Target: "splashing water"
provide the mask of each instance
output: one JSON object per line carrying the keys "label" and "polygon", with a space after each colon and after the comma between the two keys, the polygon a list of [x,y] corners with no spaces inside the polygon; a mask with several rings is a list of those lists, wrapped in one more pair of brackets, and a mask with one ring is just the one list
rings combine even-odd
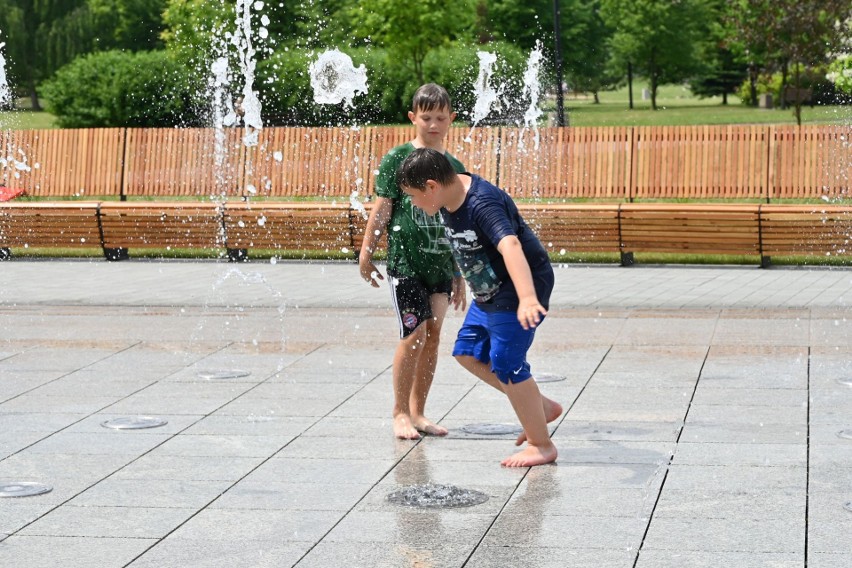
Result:
{"label": "splashing water", "polygon": [[488,116],[492,109],[499,109],[500,105],[499,101],[502,94],[502,88],[495,90],[491,85],[491,78],[493,74],[493,67],[497,60],[496,54],[482,51],[477,52],[479,60],[479,73],[476,81],[474,85],[474,92],[476,99],[472,114],[472,118],[473,126]]}
{"label": "splashing water", "polygon": [[237,33],[232,36],[231,42],[237,49],[240,68],[245,81],[242,93],[242,107],[245,132],[243,143],[247,146],[254,146],[258,144],[259,134],[263,127],[261,116],[261,104],[253,87],[256,63],[255,58],[256,52],[252,43],[252,31],[251,27],[252,7],[259,11],[265,4],[259,0],[252,3],[247,0],[237,0],[235,21]]}
{"label": "splashing water", "polygon": [[6,43],[0,42],[0,108],[4,108],[11,102],[12,98],[5,72],[6,61],[1,49],[5,46]]}
{"label": "splashing water", "polygon": [[529,128],[533,128],[534,132],[534,141],[535,151],[539,150],[540,144],[540,140],[538,128],[538,121],[542,114],[542,112],[538,106],[538,102],[541,94],[541,85],[539,77],[539,73],[542,60],[542,51],[540,42],[537,42],[535,47],[528,58],[527,65],[523,78],[524,87],[522,97],[529,98],[530,103],[524,115],[524,127],[521,132],[519,138],[519,148],[523,149],[523,139],[525,131]]}
{"label": "splashing water", "polygon": [[358,196],[360,192],[356,189],[351,192],[350,197],[350,206],[356,211],[360,213],[362,217],[366,220],[369,216],[364,205],[360,200]]}
{"label": "splashing water", "polygon": [[[31,167],[28,162],[28,158],[22,149],[16,147],[10,138],[6,140],[5,148],[0,148],[0,172],[8,168],[12,169],[11,177],[18,181],[21,177],[21,172],[28,172],[32,171],[33,167],[40,168],[38,163]],[[12,101],[12,92],[9,86],[6,75],[6,60],[3,54],[2,50],[5,46],[5,42],[0,42],[0,109],[9,105]]]}
{"label": "splashing water", "polygon": [[428,508],[448,508],[467,507],[482,504],[488,500],[488,495],[479,491],[465,489],[449,485],[433,484],[429,484],[409,486],[388,495],[386,499],[390,502],[409,507]]}
{"label": "splashing water", "polygon": [[[261,270],[256,271],[246,270],[237,266],[227,265],[211,285],[210,295],[204,303],[205,314],[189,338],[191,342],[211,341],[212,337],[203,333],[208,321],[217,327],[222,334],[218,339],[227,339],[234,334],[238,335],[244,343],[259,346],[263,343],[272,341],[276,332],[271,326],[262,331],[255,331],[254,337],[247,337],[246,333],[240,330],[242,315],[246,308],[251,306],[249,299],[254,295],[260,294],[275,299],[280,348],[277,350],[282,354],[286,352],[285,346],[287,339],[284,325],[287,308],[286,299],[282,292],[268,282]],[[218,311],[210,306],[221,306],[234,313],[223,321],[219,316]],[[247,305],[235,304],[225,301],[230,295],[246,299]],[[276,363],[276,372],[283,370],[288,362],[282,357]],[[235,293],[233,287],[239,288],[239,293]]]}
{"label": "splashing water", "polygon": [[356,68],[350,56],[335,49],[320,54],[317,59],[309,65],[309,72],[311,84],[314,91],[314,101],[319,104],[338,104],[342,102],[349,108],[353,107],[353,100],[357,93],[364,94],[368,93],[366,69],[363,64]]}
{"label": "splashing water", "polygon": [[224,198],[227,190],[225,176],[225,161],[226,155],[224,126],[233,126],[238,120],[226,88],[229,82],[228,77],[228,59],[224,55],[216,58],[211,66],[212,110],[214,133],[214,175],[216,182],[218,196]]}

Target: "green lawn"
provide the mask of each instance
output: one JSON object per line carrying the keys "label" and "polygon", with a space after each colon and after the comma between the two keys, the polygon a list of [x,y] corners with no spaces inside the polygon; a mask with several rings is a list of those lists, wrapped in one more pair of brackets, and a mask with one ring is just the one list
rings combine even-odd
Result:
{"label": "green lawn", "polygon": [[[644,84],[638,83],[634,85],[634,110],[628,108],[629,93],[626,88],[600,93],[600,103],[596,105],[591,98],[565,98],[566,121],[573,126],[645,126],[720,124],[795,124],[794,109],[758,109],[742,105],[737,97],[728,97],[728,105],[722,105],[721,97],[701,99],[694,97],[688,89],[675,85],[665,85],[658,90],[657,105],[659,110],[651,111],[651,101],[641,99]],[[852,122],[852,106],[805,106],[802,110],[802,123],[815,124],[847,124]]]}
{"label": "green lawn", "polygon": [[27,110],[21,110],[19,111],[4,111],[0,112],[0,130],[18,130],[45,129],[56,128],[54,115],[44,112],[35,112]]}
{"label": "green lawn", "polygon": [[[642,89],[647,85],[637,82],[634,86],[634,110],[628,109],[628,92],[626,88],[600,93],[600,104],[595,104],[590,97],[565,97],[566,120],[570,126],[647,126],[721,124],[795,124],[793,109],[757,109],[742,105],[737,97],[731,96],[727,105],[721,105],[721,97],[702,99],[695,97],[684,87],[676,85],[666,85],[659,88],[657,101],[658,111],[652,111],[649,100],[642,100]],[[55,117],[49,113],[21,110],[13,112],[0,112],[0,129],[36,129],[55,128]],[[844,106],[830,106],[802,107],[803,124],[852,124],[852,105]],[[546,111],[553,111],[555,103],[551,100],[541,104]]]}

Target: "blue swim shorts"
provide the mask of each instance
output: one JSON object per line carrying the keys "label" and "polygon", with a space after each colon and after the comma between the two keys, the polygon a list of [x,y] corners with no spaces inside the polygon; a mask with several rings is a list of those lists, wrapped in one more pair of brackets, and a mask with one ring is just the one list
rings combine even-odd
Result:
{"label": "blue swim shorts", "polygon": [[531,378],[530,367],[526,360],[526,355],[533,341],[536,328],[524,329],[519,322],[515,311],[503,310],[492,312],[485,312],[473,301],[458,333],[453,352],[453,356],[462,355],[472,356],[482,362],[491,364],[491,369],[503,384],[518,383]]}

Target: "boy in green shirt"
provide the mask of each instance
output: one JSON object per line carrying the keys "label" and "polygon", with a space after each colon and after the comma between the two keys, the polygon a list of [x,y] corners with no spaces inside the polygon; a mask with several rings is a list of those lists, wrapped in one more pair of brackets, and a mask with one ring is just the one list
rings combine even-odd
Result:
{"label": "boy in green shirt", "polygon": [[444,436],[448,430],[426,418],[424,414],[426,401],[435,373],[441,328],[450,303],[458,310],[466,308],[465,283],[456,269],[443,226],[438,215],[428,215],[411,203],[410,197],[403,192],[396,183],[397,169],[404,159],[417,148],[431,148],[445,154],[455,170],[462,173],[465,169],[461,163],[446,152],[444,140],[455,117],[447,91],[437,84],[425,84],[416,91],[408,117],[416,127],[416,136],[412,141],[394,148],[382,159],[376,181],[376,200],[367,224],[359,259],[359,267],[362,278],[376,288],[383,279],[371,259],[382,232],[388,232],[387,268],[393,303],[398,316],[400,335],[393,362],[393,384],[394,388],[393,429],[396,437],[404,439],[418,439],[421,433]]}

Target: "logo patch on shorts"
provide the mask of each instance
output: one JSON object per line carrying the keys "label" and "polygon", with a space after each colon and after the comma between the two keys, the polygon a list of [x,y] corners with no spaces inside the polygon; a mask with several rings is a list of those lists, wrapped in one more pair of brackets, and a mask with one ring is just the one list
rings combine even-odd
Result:
{"label": "logo patch on shorts", "polygon": [[403,324],[406,328],[410,329],[414,329],[418,324],[418,319],[416,315],[410,312],[403,314],[402,319]]}

